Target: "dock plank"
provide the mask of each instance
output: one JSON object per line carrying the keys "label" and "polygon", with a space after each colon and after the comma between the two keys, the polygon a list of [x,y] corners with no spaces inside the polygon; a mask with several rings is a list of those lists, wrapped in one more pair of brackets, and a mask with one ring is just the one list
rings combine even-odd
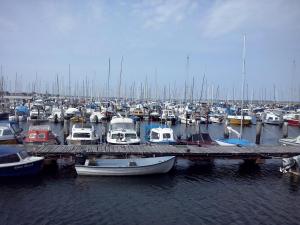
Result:
{"label": "dock plank", "polygon": [[[242,148],[238,147],[233,147],[211,146],[206,147],[190,146],[153,145],[133,145],[121,146],[115,145],[102,144],[98,145],[83,145],[79,146],[59,145],[49,145],[25,146],[26,150],[30,153],[36,155],[66,154],[80,154],[80,153],[104,155],[141,155],[145,156],[162,155],[172,155],[180,157],[191,157],[224,158],[242,158],[259,157],[263,158],[278,157],[289,157],[297,155],[300,155],[300,148],[296,146],[262,146]],[[19,147],[25,147],[20,144]]]}

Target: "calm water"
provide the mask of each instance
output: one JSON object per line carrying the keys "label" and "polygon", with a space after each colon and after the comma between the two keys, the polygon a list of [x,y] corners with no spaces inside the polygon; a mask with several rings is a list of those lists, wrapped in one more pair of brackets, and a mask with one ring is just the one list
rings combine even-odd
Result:
{"label": "calm water", "polygon": [[[35,178],[0,180],[0,224],[53,224],[57,225],[66,224],[166,224],[300,224],[300,177],[283,175],[279,172],[280,160],[269,160],[265,164],[254,167],[249,167],[241,161],[233,160],[217,160],[213,163],[200,163],[196,164],[185,160],[179,160],[176,169],[169,174],[156,176],[138,177],[77,177],[71,173],[50,174]],[[270,126],[267,133],[266,128],[263,134],[263,144],[275,144],[281,133],[280,128]],[[222,125],[213,125],[208,128],[213,137],[218,137],[222,135],[223,131]],[[254,139],[255,127],[245,128],[245,137]],[[290,135],[299,135],[299,129],[289,129]],[[184,132],[185,126],[175,126],[176,132]],[[56,132],[62,129],[56,126]]]}

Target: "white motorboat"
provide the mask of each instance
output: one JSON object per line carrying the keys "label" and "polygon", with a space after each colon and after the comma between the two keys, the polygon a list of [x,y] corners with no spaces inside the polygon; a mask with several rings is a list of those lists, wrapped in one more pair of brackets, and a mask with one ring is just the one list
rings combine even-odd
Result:
{"label": "white motorboat", "polygon": [[92,112],[92,113],[90,117],[90,122],[93,123],[98,123],[105,119],[105,113],[99,111],[96,111]]}
{"label": "white motorboat", "polygon": [[68,120],[69,119],[77,115],[81,114],[79,109],[75,108],[68,108],[65,112],[65,116]]}
{"label": "white motorboat", "polygon": [[97,134],[95,129],[93,125],[91,124],[84,124],[78,123],[73,125],[71,134],[66,138],[68,144],[71,145],[88,145],[99,144],[100,140],[99,135]]}
{"label": "white motorboat", "polygon": [[276,125],[282,125],[283,123],[283,117],[282,117],[274,112],[268,112],[264,115],[263,119],[263,123],[267,124]]}
{"label": "white motorboat", "polygon": [[300,146],[300,134],[298,137],[294,138],[284,138],[279,140],[280,143],[286,145],[296,146]]}
{"label": "white motorboat", "polygon": [[109,131],[107,134],[107,142],[111,144],[122,145],[140,144],[140,140],[134,127],[134,123],[132,119],[130,118],[125,118],[120,116],[118,117],[113,117],[110,123]]}
{"label": "white motorboat", "polygon": [[178,116],[178,118],[182,124],[193,125],[197,124],[196,123],[196,119],[193,118],[192,113],[190,113],[187,111],[184,112],[184,113]]}
{"label": "white motorboat", "polygon": [[162,111],[161,120],[164,121],[171,121],[173,125],[174,124],[176,123],[176,117],[173,111],[174,110],[168,109],[166,109]]}
{"label": "white motorboat", "polygon": [[163,157],[140,158],[120,159],[86,159],[84,165],[75,165],[75,168],[78,175],[103,176],[127,176],[142,175],[161,174],[169,172],[173,167],[176,160],[176,156],[167,156]]}
{"label": "white motorboat", "polygon": [[48,119],[46,115],[45,108],[41,105],[33,105],[30,110],[30,117],[27,118],[28,121],[40,122],[44,122],[48,121]]}
{"label": "white motorboat", "polygon": [[52,122],[56,123],[61,122],[64,120],[63,115],[63,110],[58,108],[53,108],[52,111],[51,115],[48,118],[49,121]]}
{"label": "white motorboat", "polygon": [[166,127],[159,127],[155,128],[152,128],[150,131],[149,138],[149,142],[159,144],[175,144],[176,142],[174,138],[174,134],[173,129]]}

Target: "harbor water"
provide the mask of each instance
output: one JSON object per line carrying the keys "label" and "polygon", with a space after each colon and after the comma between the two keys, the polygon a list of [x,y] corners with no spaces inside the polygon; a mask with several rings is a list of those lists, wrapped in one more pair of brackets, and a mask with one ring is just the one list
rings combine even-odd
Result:
{"label": "harbor water", "polygon": [[[175,170],[168,174],[151,176],[135,177],[77,177],[75,173],[66,172],[43,174],[38,177],[0,180],[0,224],[10,225],[23,224],[53,224],[57,225],[68,224],[131,224],[231,224],[299,224],[300,218],[299,212],[300,208],[300,177],[279,173],[279,167],[281,163],[281,159],[271,159],[260,165],[248,165],[239,160],[217,160],[212,163],[204,162],[192,162],[185,160],[178,160]],[[265,125],[262,135],[262,144],[269,145],[277,145],[283,131],[278,127]],[[212,138],[217,138],[223,136],[223,125],[212,124],[207,128]],[[199,131],[197,127],[187,127],[177,124],[174,128],[176,135],[184,135]],[[251,126],[244,129],[244,137],[250,140],[255,140],[255,126]],[[52,124],[53,131],[62,136],[62,126]],[[289,128],[289,136],[295,136],[299,134],[299,128]],[[141,124],[141,136],[143,136],[143,128],[146,123]],[[103,128],[100,123],[97,128],[100,132]],[[204,124],[200,129],[204,132],[206,128]],[[20,125],[26,130],[28,124]]]}

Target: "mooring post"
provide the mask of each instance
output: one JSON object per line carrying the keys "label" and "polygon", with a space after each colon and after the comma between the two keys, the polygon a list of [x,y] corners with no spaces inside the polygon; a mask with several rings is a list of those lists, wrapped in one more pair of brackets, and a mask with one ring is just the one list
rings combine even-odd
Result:
{"label": "mooring post", "polygon": [[148,123],[149,125],[151,121],[150,118],[150,109],[148,109]]}
{"label": "mooring post", "polygon": [[187,116],[187,112],[185,112],[185,114],[186,124],[185,122],[186,128],[188,123],[187,120],[188,122]]}
{"label": "mooring post", "polygon": [[140,121],[137,121],[136,126],[137,134],[140,138]]}
{"label": "mooring post", "polygon": [[70,120],[68,119],[64,119],[64,129],[63,127],[64,133],[64,143],[66,143],[66,139],[69,134],[70,122]]}
{"label": "mooring post", "polygon": [[227,139],[229,138],[229,131],[227,125],[228,127],[228,120],[226,119],[224,126],[224,138]]}
{"label": "mooring post", "polygon": [[257,121],[256,124],[256,142],[255,142],[258,146],[260,143],[261,136],[262,126],[262,121]]}
{"label": "mooring post", "polygon": [[287,138],[288,136],[288,122],[285,121],[283,124],[282,131],[283,129],[283,138]]}

